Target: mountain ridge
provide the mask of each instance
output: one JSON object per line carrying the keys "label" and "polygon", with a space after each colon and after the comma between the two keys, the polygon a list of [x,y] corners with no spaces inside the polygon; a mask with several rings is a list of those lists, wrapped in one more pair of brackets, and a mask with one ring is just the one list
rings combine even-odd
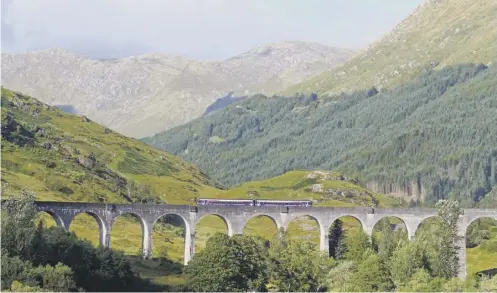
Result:
{"label": "mountain ridge", "polygon": [[201,116],[207,107],[219,97],[231,92],[237,95],[244,95],[260,92],[270,94],[346,61],[354,51],[311,43],[294,41],[265,45],[225,60],[217,61],[202,61],[157,52],[134,57],[100,60],[91,59],[63,49],[54,49],[25,53],[2,53],[2,85],[34,96],[51,105],[56,104],[71,105],[78,112],[118,132],[135,137],[144,137],[186,122]]}
{"label": "mountain ridge", "polygon": [[487,64],[497,58],[497,2],[492,0],[479,0],[475,1],[459,0],[429,0],[421,3],[413,13],[398,24],[395,28],[373,43],[367,48],[359,52],[347,62],[335,68],[279,92],[283,95],[293,95],[298,92],[303,93],[315,92],[322,96],[327,96],[355,90],[364,90],[374,86],[379,89],[392,87],[406,82],[414,78],[425,70],[433,68],[440,69],[446,66],[467,63],[480,63]]}

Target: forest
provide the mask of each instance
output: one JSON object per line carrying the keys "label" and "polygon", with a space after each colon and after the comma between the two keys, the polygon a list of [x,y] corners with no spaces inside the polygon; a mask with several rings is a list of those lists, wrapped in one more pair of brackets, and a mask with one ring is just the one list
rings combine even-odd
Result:
{"label": "forest", "polygon": [[230,187],[249,181],[264,179],[297,169],[320,169],[340,171],[381,193],[400,193],[414,201],[433,206],[440,199],[459,200],[463,207],[476,207],[494,206],[497,180],[497,65],[465,64],[436,70],[427,69],[420,77],[408,83],[389,90],[371,89],[322,98],[315,95],[288,97],[268,97],[259,95],[162,133],[143,139],[146,143],[180,156],[197,165],[215,180]]}

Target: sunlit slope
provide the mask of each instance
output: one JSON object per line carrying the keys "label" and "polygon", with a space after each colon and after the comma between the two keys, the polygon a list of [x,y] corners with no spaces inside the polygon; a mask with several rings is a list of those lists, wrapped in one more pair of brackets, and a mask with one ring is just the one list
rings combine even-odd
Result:
{"label": "sunlit slope", "polygon": [[33,98],[7,90],[2,88],[1,100],[2,106],[2,186],[7,186],[6,192],[12,192],[26,187],[36,193],[37,200],[100,202],[155,202],[184,203],[204,192],[216,189],[214,182],[207,177],[195,166],[165,152],[154,149],[137,140],[123,136],[83,117],[63,113],[62,111],[44,104]]}
{"label": "sunlit slope", "polygon": [[446,0],[430,1],[426,0],[415,12],[404,20],[391,32],[349,61],[338,67],[287,89],[283,94],[292,95],[298,92],[303,93],[316,92],[320,94],[326,94],[344,92],[357,89],[366,89],[374,86],[378,88],[389,87],[402,84],[412,79],[428,68],[441,68],[445,66],[466,63],[480,63],[487,64],[497,58],[497,0]]}
{"label": "sunlit slope", "polygon": [[259,181],[253,181],[241,184],[241,185],[228,190],[218,191],[206,195],[216,198],[239,198],[262,199],[299,200],[312,200],[314,206],[330,206],[341,207],[364,206],[372,206],[391,207],[399,204],[394,198],[373,192],[359,185],[357,181],[337,172],[296,170],[288,172],[282,175]]}

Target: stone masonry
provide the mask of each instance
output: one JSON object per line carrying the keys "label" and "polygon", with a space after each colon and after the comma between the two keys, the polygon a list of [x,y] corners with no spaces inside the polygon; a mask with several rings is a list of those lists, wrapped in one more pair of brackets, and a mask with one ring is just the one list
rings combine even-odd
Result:
{"label": "stone masonry", "polygon": [[[328,243],[329,229],[333,222],[342,216],[350,216],[356,218],[361,224],[366,233],[371,236],[376,223],[384,217],[396,217],[402,220],[406,226],[409,239],[414,239],[416,231],[423,220],[437,215],[436,209],[410,208],[382,209],[378,208],[340,208],[318,207],[243,207],[221,206],[202,206],[172,205],[125,204],[78,203],[73,202],[40,202],[35,203],[39,212],[44,211],[51,215],[58,225],[67,230],[75,216],[81,213],[85,213],[93,216],[99,225],[100,245],[110,247],[110,233],[113,222],[119,215],[130,214],[135,215],[140,221],[142,229],[143,257],[149,259],[152,255],[152,237],[153,227],[157,220],[163,216],[173,214],[182,218],[185,228],[185,238],[184,261],[186,265],[194,254],[194,245],[196,225],[206,215],[217,215],[225,222],[228,229],[228,235],[241,234],[247,222],[252,218],[258,216],[267,216],[272,219],[278,228],[286,229],[291,221],[302,216],[309,216],[317,222],[320,228],[320,249],[324,251],[329,250]],[[466,209],[460,219],[458,232],[461,237],[459,245],[460,278],[466,279],[466,264],[465,241],[466,231],[471,222],[479,218],[486,217],[497,219],[497,209]]]}

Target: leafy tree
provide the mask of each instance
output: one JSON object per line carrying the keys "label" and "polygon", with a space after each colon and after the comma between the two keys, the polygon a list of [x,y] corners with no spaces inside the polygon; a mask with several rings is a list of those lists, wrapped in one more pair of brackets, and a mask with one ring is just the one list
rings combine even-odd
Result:
{"label": "leafy tree", "polygon": [[75,291],[76,285],[73,279],[73,274],[72,270],[67,266],[59,263],[54,266],[48,266],[50,265],[35,267],[31,271],[27,271],[28,279],[36,279],[40,280],[39,286],[50,291],[61,292]]}
{"label": "leafy tree", "polygon": [[355,280],[357,269],[357,264],[351,261],[341,261],[337,266],[332,268],[329,272],[327,276],[327,290],[333,292],[351,292],[356,290],[355,285]]}
{"label": "leafy tree", "polygon": [[467,233],[466,242],[466,246],[469,248],[473,248],[480,245],[481,244],[485,241],[490,239],[490,232],[487,230],[480,230],[471,226],[470,227]]}
{"label": "leafy tree", "polygon": [[2,203],[1,224],[1,230],[2,248],[4,252],[10,255],[17,255],[27,257],[30,244],[35,234],[36,227],[34,222],[37,212],[34,205],[35,195],[27,189],[23,189],[19,195],[9,197],[6,201]]}
{"label": "leafy tree", "polygon": [[380,229],[379,233],[374,233],[372,238],[373,242],[373,246],[375,246],[375,250],[377,251],[380,258],[384,261],[388,261],[394,249],[396,244],[394,232],[391,224],[388,218],[384,218],[379,221]]}
{"label": "leafy tree", "polygon": [[345,243],[346,243],[347,249],[345,255],[345,259],[353,261],[360,262],[363,258],[366,251],[371,248],[371,243],[368,235],[362,230],[357,230],[347,235]]}
{"label": "leafy tree", "polygon": [[32,265],[23,261],[17,256],[12,257],[8,255],[2,250],[1,265],[1,289],[4,290],[10,287],[14,281],[24,279],[24,275],[27,270],[31,269]]}
{"label": "leafy tree", "polygon": [[58,227],[53,227],[43,230],[42,236],[36,246],[41,248],[33,259],[34,264],[41,265],[48,264],[54,266],[60,262],[70,267],[74,272],[74,278],[78,287],[81,287],[88,291],[126,291],[133,287],[135,283],[139,283],[139,278],[137,278],[133,272],[129,262],[122,253],[113,251],[107,248],[102,247],[94,248],[89,241],[78,239],[74,233],[69,233]]}
{"label": "leafy tree", "polygon": [[418,240],[412,242],[408,241],[401,241],[394,251],[391,258],[389,262],[389,270],[393,281],[396,287],[401,287],[412,278],[413,274],[418,270],[423,268],[425,264],[423,260],[425,256],[423,247],[422,243]]}
{"label": "leafy tree", "polygon": [[11,287],[11,291],[20,290],[24,285],[26,290],[33,290],[40,289],[58,292],[63,292],[74,291],[76,288],[73,278],[73,272],[69,267],[59,263],[55,266],[34,266],[28,261],[22,261],[18,256],[12,257],[3,254],[2,259],[2,290]]}
{"label": "leafy tree", "polygon": [[442,286],[445,282],[444,279],[438,278],[433,279],[430,275],[429,272],[424,269],[418,269],[413,275],[411,279],[407,283],[405,286],[401,287],[399,291],[404,292],[437,292],[441,291]]}
{"label": "leafy tree", "polygon": [[281,238],[276,238],[272,244],[269,253],[269,281],[271,289],[277,291],[297,291],[306,292],[323,290],[326,286],[326,275],[334,263],[333,259],[329,257],[327,253],[322,253],[317,250],[314,244],[298,240],[288,240],[284,234]]}
{"label": "leafy tree", "polygon": [[46,290],[37,286],[32,286],[26,285],[18,281],[14,281],[11,286],[10,290],[2,290],[5,292],[50,292],[50,290]]}
{"label": "leafy tree", "polygon": [[266,276],[266,265],[267,251],[262,242],[253,237],[241,235],[237,235],[230,237],[224,234],[218,233],[208,239],[205,249],[194,255],[184,272],[188,275],[187,286],[190,290],[207,292],[216,291],[230,291],[234,292],[243,291],[261,291],[265,290]]}
{"label": "leafy tree", "polygon": [[394,285],[391,279],[388,268],[386,266],[377,255],[370,250],[366,254],[367,256],[363,262],[358,265],[357,273],[355,275],[354,280],[356,287],[359,291],[369,291],[367,292],[376,291],[389,291],[393,289]]}
{"label": "leafy tree", "polygon": [[467,230],[466,235],[466,245],[469,249],[480,245],[491,238],[490,230],[497,225],[497,221],[492,219],[486,218],[482,218],[476,220],[470,224]]}

